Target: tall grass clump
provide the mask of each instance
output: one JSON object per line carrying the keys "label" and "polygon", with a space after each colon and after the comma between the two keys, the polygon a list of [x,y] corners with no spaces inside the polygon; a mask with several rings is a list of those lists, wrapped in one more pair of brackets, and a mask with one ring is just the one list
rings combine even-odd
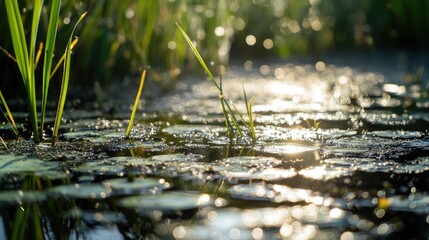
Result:
{"label": "tall grass clump", "polygon": [[242,122],[248,130],[254,142],[256,139],[256,137],[253,120],[252,106],[253,98],[249,101],[247,101],[247,96],[243,86],[243,92],[246,104],[246,108],[250,122],[246,122],[243,116],[232,102],[225,97],[223,90],[222,77],[220,77],[219,84],[215,79],[213,75],[207,66],[204,60],[201,56],[197,49],[185,31],[176,23],[179,30],[185,39],[192,51],[195,55],[204,70],[208,75],[210,79],[219,92],[219,96],[224,118],[228,138],[232,141],[235,137],[244,135],[244,132],[239,124],[237,119],[240,118]]}
{"label": "tall grass clump", "polygon": [[[42,10],[44,6],[43,0],[35,0],[33,4],[33,13],[31,22],[30,37],[28,44],[24,30],[24,21],[20,14],[20,9],[17,0],[4,1],[5,5],[12,43],[15,55],[14,59],[18,66],[25,88],[27,96],[29,108],[30,120],[33,134],[33,138],[36,143],[40,141],[43,134],[44,121],[50,80],[56,68],[52,72],[52,65],[54,57],[54,51],[57,34],[58,22],[61,4],[61,0],[53,0],[50,7],[49,19],[47,32],[45,38],[45,46],[43,70],[42,83],[42,92],[41,123],[39,127],[37,106],[36,89],[36,66],[43,50],[43,44],[40,44],[36,52],[36,41],[38,33],[40,19]],[[65,99],[64,91],[67,91],[70,68],[71,49],[73,34],[77,24],[81,21],[85,14],[82,14],[74,27],[68,42],[64,55],[63,82],[61,90],[61,97]],[[61,118],[62,110],[64,106],[64,100],[61,100],[58,106],[57,117]],[[57,119],[55,125],[57,129]],[[4,107],[8,106],[3,103]]]}

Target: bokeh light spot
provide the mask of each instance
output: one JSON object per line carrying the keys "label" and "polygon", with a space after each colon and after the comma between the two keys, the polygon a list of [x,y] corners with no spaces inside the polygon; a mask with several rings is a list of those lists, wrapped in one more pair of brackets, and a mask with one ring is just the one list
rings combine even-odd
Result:
{"label": "bokeh light spot", "polygon": [[252,46],[256,44],[256,37],[253,35],[248,35],[246,38],[246,43],[250,46]]}
{"label": "bokeh light spot", "polygon": [[273,40],[269,39],[265,39],[263,42],[263,44],[264,48],[269,49],[273,48],[274,44]]}

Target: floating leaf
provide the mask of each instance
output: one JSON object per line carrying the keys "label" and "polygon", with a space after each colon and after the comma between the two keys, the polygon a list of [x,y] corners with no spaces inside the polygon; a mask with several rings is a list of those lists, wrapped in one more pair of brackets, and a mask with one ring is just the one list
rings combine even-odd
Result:
{"label": "floating leaf", "polygon": [[44,192],[34,191],[28,191],[14,190],[10,190],[8,191],[4,191],[0,192],[0,203],[14,204],[18,204],[36,202],[40,202],[46,200],[46,195]]}
{"label": "floating leaf", "polygon": [[198,154],[167,154],[165,155],[158,155],[154,156],[151,158],[153,161],[160,162],[193,162],[198,161],[203,159],[203,156]]}
{"label": "floating leaf", "polygon": [[163,179],[145,178],[136,178],[131,181],[125,178],[120,178],[116,179],[111,179],[104,181],[104,185],[110,186],[113,191],[127,194],[134,193],[146,192],[150,191],[153,192],[157,192],[171,187],[171,184],[167,182]]}
{"label": "floating leaf", "polygon": [[36,172],[47,171],[58,167],[58,163],[35,158],[28,158],[25,156],[3,155],[0,155],[0,173],[17,173],[32,172]]}
{"label": "floating leaf", "polygon": [[109,197],[111,194],[112,190],[109,186],[98,184],[87,183],[83,184],[74,184],[58,186],[50,189],[51,192],[55,194],[59,194],[59,195],[72,198],[85,199],[103,199]]}
{"label": "floating leaf", "polygon": [[178,191],[174,192],[167,192],[160,195],[146,196],[136,196],[124,198],[118,201],[118,205],[128,208],[135,208],[140,209],[144,211],[169,211],[188,210],[206,207],[211,206],[221,206],[225,205],[224,200],[215,198],[207,194],[194,193],[190,192],[181,192]]}

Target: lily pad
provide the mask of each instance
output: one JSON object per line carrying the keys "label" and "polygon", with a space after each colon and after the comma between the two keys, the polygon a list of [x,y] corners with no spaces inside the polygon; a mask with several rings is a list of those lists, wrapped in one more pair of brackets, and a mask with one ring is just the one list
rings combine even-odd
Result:
{"label": "lily pad", "polygon": [[29,158],[25,156],[4,155],[0,155],[0,173],[15,173],[36,172],[47,171],[58,167],[58,163],[56,162],[45,160],[34,158]]}
{"label": "lily pad", "polygon": [[71,176],[71,174],[62,171],[50,170],[48,171],[36,172],[35,175],[39,177],[51,180],[58,180],[69,179]]}
{"label": "lily pad", "polygon": [[151,158],[153,161],[160,162],[195,162],[203,159],[204,158],[202,155],[196,154],[166,154],[164,155],[158,155],[154,156]]}
{"label": "lily pad", "polygon": [[305,177],[310,179],[321,180],[328,180],[344,176],[348,176],[352,174],[352,172],[349,168],[345,167],[325,166],[316,166],[314,167],[310,167],[299,171],[299,174]]}
{"label": "lily pad", "polygon": [[111,179],[104,181],[103,185],[111,187],[112,191],[126,194],[146,192],[150,191],[154,192],[158,192],[171,187],[171,184],[167,182],[163,179],[145,178],[137,178],[130,181],[125,178],[118,178],[116,179]]}
{"label": "lily pad", "polygon": [[[93,211],[85,210],[77,208],[73,208],[65,214],[66,219],[67,218],[78,219],[82,219],[85,223],[94,224],[110,224],[121,223],[125,221],[125,216],[121,213],[110,211]],[[112,239],[117,239],[113,237],[112,237]],[[110,234],[109,237],[111,237]]]}
{"label": "lily pad", "polygon": [[232,157],[221,160],[216,162],[225,166],[240,166],[244,168],[248,168],[248,169],[256,167],[259,168],[268,168],[271,166],[276,166],[282,164],[282,161],[278,159],[272,157],[254,156],[240,156],[238,157]]}
{"label": "lily pad", "polygon": [[266,141],[290,140],[311,141],[317,141],[321,139],[332,139],[356,135],[357,133],[356,131],[352,130],[328,129],[305,129],[299,128],[301,129],[291,128],[285,128],[274,126],[263,126],[257,128],[257,133],[258,137]]}
{"label": "lily pad", "polygon": [[14,204],[18,204],[36,202],[40,202],[46,200],[47,196],[44,192],[36,191],[31,191],[11,190],[7,190],[9,191],[4,191],[0,192],[0,203]]}
{"label": "lily pad", "polygon": [[63,185],[51,188],[50,191],[51,193],[56,194],[67,197],[81,199],[103,199],[108,197],[111,195],[112,189],[108,186],[100,184],[86,183],[84,184],[77,184]]}
{"label": "lily pad", "polygon": [[75,168],[73,168],[73,171],[86,174],[105,175],[122,175],[125,169],[126,168],[122,165],[118,164],[106,164],[102,162],[87,162]]}
{"label": "lily pad", "polygon": [[289,155],[297,154],[301,154],[303,153],[316,151],[318,148],[315,146],[306,145],[292,144],[268,144],[268,145],[261,147],[261,151],[268,153],[279,154],[291,154]]}
{"label": "lily pad", "polygon": [[424,136],[425,135],[423,132],[415,131],[392,130],[391,130],[386,130],[382,131],[373,131],[368,133],[368,135],[376,136],[385,138],[396,139],[411,139],[420,138]]}
{"label": "lily pad", "polygon": [[244,170],[226,170],[221,174],[230,179],[247,180],[253,180],[276,181],[291,178],[295,176],[297,174],[295,170],[293,169],[268,168],[260,171]]}
{"label": "lily pad", "polygon": [[66,139],[67,140],[84,140],[93,139],[99,137],[100,137],[101,134],[98,132],[97,131],[85,130],[86,131],[81,131],[69,132],[62,134],[62,137]]}
{"label": "lily pad", "polygon": [[118,203],[119,206],[127,208],[139,209],[145,211],[171,211],[188,210],[206,207],[211,206],[221,206],[225,205],[225,201],[221,199],[211,196],[207,194],[203,194],[190,192],[181,192],[177,191],[175,192],[167,192],[160,195],[146,196],[136,196],[124,198],[119,200]]}
{"label": "lily pad", "polygon": [[116,157],[111,157],[104,160],[104,162],[110,164],[114,165],[133,166],[138,166],[152,164],[147,158],[143,158],[130,156],[120,156]]}
{"label": "lily pad", "polygon": [[422,173],[429,170],[429,158],[425,157],[421,157],[411,161],[403,162],[396,162],[392,160],[369,158],[363,158],[346,157],[342,158],[329,158],[324,160],[325,167],[329,169],[333,167],[347,168],[351,172],[355,171],[372,172],[372,173],[379,172],[387,173],[410,174],[415,174]]}
{"label": "lily pad", "polygon": [[228,192],[233,198],[237,198],[249,200],[262,200],[276,202],[291,202],[293,203],[306,201],[311,195],[311,191],[303,189],[294,188],[286,187],[288,186],[273,184],[275,185],[268,185],[256,183],[252,184],[242,184],[236,185],[230,188]]}
{"label": "lily pad", "polygon": [[217,136],[220,132],[224,132],[225,131],[223,127],[216,126],[212,125],[175,125],[162,129],[162,132],[170,134],[176,137],[187,138],[194,138],[192,139],[199,138],[212,138],[213,136]]}

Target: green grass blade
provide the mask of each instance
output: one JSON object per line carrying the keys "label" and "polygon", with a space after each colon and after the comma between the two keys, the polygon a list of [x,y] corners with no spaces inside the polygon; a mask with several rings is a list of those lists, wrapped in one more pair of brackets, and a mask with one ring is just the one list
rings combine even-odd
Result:
{"label": "green grass blade", "polygon": [[17,62],[16,58],[12,55],[5,49],[0,46],[0,50],[8,57],[14,61],[16,64]]}
{"label": "green grass blade", "polygon": [[33,15],[31,27],[31,31],[29,49],[29,60],[27,64],[28,68],[28,82],[26,86],[27,90],[27,96],[29,99],[30,115],[30,119],[33,130],[33,138],[36,143],[39,142],[38,122],[37,105],[36,89],[35,74],[35,69],[36,61],[35,63],[36,51],[36,46],[37,46],[36,42],[39,24],[41,12],[43,7],[43,0],[35,0],[34,2]]}
{"label": "green grass blade", "polygon": [[84,12],[86,13],[82,14],[76,23],[70,35],[67,46],[66,51],[66,55],[64,65],[63,76],[60,94],[55,121],[54,126],[53,137],[52,142],[54,145],[58,138],[58,132],[61,122],[64,107],[67,94],[69,80],[70,76],[71,54],[71,45],[74,32],[77,26],[83,19],[86,15],[88,13]]}
{"label": "green grass blade", "polygon": [[254,125],[254,121],[252,107],[254,98],[251,98],[248,103],[247,105],[249,122],[249,129],[251,133],[253,140],[256,140],[256,134]]}
{"label": "green grass blade", "polygon": [[45,116],[49,87],[51,76],[51,71],[55,45],[56,39],[58,22],[61,3],[61,0],[53,0],[52,3],[50,13],[47,33],[46,38],[46,42],[44,58],[43,71],[42,94],[41,120],[40,128],[43,135],[43,132]]}
{"label": "green grass blade", "polygon": [[219,88],[220,101],[222,109],[222,110],[224,117],[225,125],[227,130],[227,134],[231,141],[234,133],[234,132],[232,128],[231,128],[232,126],[229,121],[228,114],[226,110],[224,102],[225,98],[223,94],[223,88],[222,81],[222,77],[220,77]]}
{"label": "green grass blade", "polygon": [[135,118],[135,114],[137,109],[139,100],[142,92],[145,80],[146,74],[146,69],[144,69],[142,73],[140,84],[135,100],[132,111],[129,121],[128,127],[126,131],[126,137],[129,138],[133,124],[134,118]]}
{"label": "green grass blade", "polygon": [[7,149],[8,149],[8,147],[6,143],[3,139],[3,138],[0,137],[0,140],[3,146]]}
{"label": "green grass blade", "polygon": [[238,116],[241,121],[247,128],[249,127],[247,122],[245,120],[243,116],[239,111],[235,104],[231,101],[230,102],[230,103],[233,108],[235,112]]}
{"label": "green grass blade", "polygon": [[5,113],[2,108],[1,110],[5,116],[5,117],[7,120],[12,126],[12,130],[16,136],[19,136],[19,132],[17,128],[12,114],[2,93],[0,90],[0,98],[3,105],[5,107],[6,113]]}
{"label": "green grass blade", "polygon": [[26,85],[27,78],[28,74],[27,72],[28,52],[22,20],[20,14],[18,3],[16,0],[11,0],[9,1],[5,1],[6,12],[7,14],[9,27],[16,59],[17,63],[25,84]]}
{"label": "green grass blade", "polygon": [[217,83],[215,79],[210,71],[207,66],[205,62],[194,45],[189,37],[186,33],[180,26],[177,22],[176,24],[177,26],[183,36],[190,47],[200,63],[203,68],[209,76],[212,81],[218,89],[219,90],[220,90],[220,86]]}
{"label": "green grass blade", "polygon": [[[58,62],[55,66],[50,75],[50,78],[54,77],[53,76],[57,71],[63,63],[65,59],[66,55],[66,52],[64,52],[62,56]],[[72,42],[71,46],[71,50],[73,50],[74,47],[77,43],[79,39],[77,38],[75,38]]]}
{"label": "green grass blade", "polygon": [[250,132],[252,136],[253,140],[256,140],[256,134],[254,126],[254,122],[253,115],[252,106],[254,98],[252,98],[248,101],[247,95],[243,84],[243,92],[244,100],[246,105],[246,109],[248,116],[249,120],[248,125],[247,125]]}
{"label": "green grass blade", "polygon": [[243,135],[240,125],[239,125],[236,117],[235,116],[234,112],[231,107],[227,100],[225,98],[224,101],[227,111],[229,114],[231,118],[231,120],[233,124],[239,133],[241,137]]}
{"label": "green grass blade", "polygon": [[39,60],[41,56],[41,54],[43,50],[44,45],[43,42],[40,42],[38,51],[37,52],[35,60],[35,67],[37,67]]}

